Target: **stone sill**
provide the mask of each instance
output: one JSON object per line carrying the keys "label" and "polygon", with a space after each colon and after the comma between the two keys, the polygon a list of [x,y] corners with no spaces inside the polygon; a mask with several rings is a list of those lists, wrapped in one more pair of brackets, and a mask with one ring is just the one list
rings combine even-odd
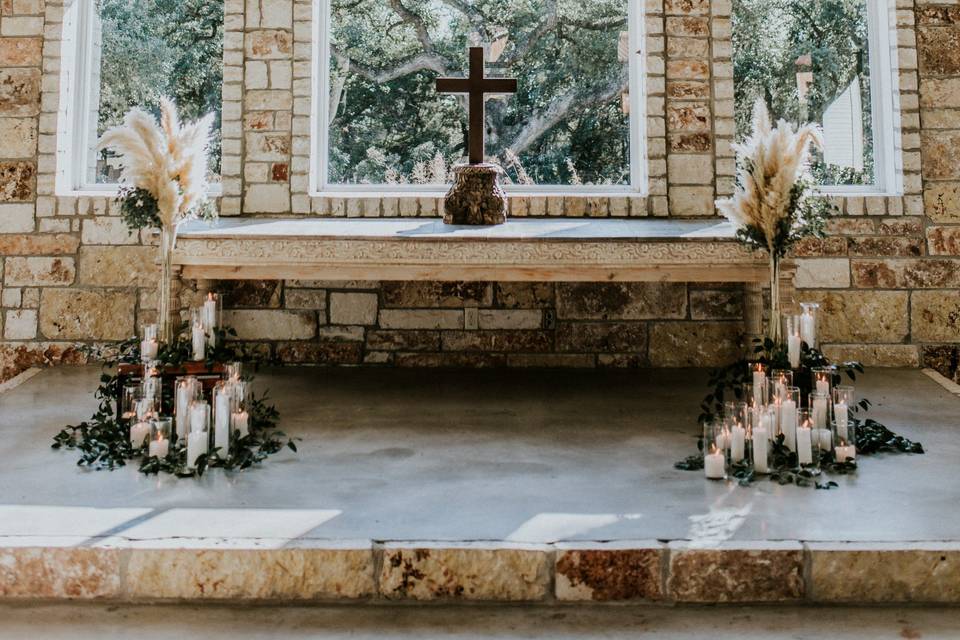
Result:
{"label": "stone sill", "polygon": [[411,541],[391,542],[272,538],[161,538],[157,539],[2,537],[0,543],[0,600],[218,601],[303,602],[527,602],[546,603],[582,602],[738,604],[753,603],[911,603],[960,604],[960,546],[957,542],[867,543],[775,541],[708,542],[660,541],[579,542],[546,544]]}

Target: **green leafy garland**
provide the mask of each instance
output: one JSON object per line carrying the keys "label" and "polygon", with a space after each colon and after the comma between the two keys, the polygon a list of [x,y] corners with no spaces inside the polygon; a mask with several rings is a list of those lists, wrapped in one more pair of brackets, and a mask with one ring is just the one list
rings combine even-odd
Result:
{"label": "green leafy garland", "polygon": [[[128,461],[140,458],[139,471],[146,474],[165,472],[181,477],[200,476],[209,468],[217,467],[229,470],[249,468],[286,447],[297,452],[296,438],[288,438],[285,433],[277,428],[279,413],[275,406],[268,404],[268,392],[252,398],[248,409],[249,417],[248,434],[242,437],[234,431],[230,451],[225,453],[216,448],[197,458],[195,470],[187,467],[185,446],[171,447],[168,456],[162,458],[147,455],[147,444],[136,448],[129,443],[129,426],[117,419],[116,400],[119,396],[121,380],[117,373],[108,373],[120,364],[140,364],[140,340],[135,337],[120,343],[112,356],[103,357],[105,371],[100,378],[100,384],[94,394],[100,406],[90,419],[77,425],[68,425],[54,436],[52,448],[80,451],[78,466],[99,470],[113,470],[126,465]],[[217,329],[216,348],[207,347],[205,367],[239,361],[255,365],[260,363],[227,344],[226,338],[237,334],[232,328]],[[159,366],[177,367],[191,360],[192,346],[182,333],[169,345],[162,345],[158,353]],[[164,388],[164,403],[172,399],[173,390]]]}
{"label": "green leafy garland", "polygon": [[[802,468],[798,463],[797,454],[785,446],[783,433],[773,442],[771,471],[767,477],[774,482],[827,490],[838,486],[835,481],[819,481],[824,472],[839,475],[851,474],[858,469],[855,460],[836,461],[833,451],[823,452],[819,471]],[[708,383],[712,390],[702,401],[698,423],[702,425],[722,415],[726,399],[742,399],[742,386],[748,382],[750,360],[743,358],[727,366],[712,371]],[[923,445],[896,434],[874,419],[851,416],[850,421],[855,426],[857,455],[870,455],[882,452],[924,454]],[[795,386],[800,387],[802,396],[809,392],[812,381],[811,368],[831,366],[831,362],[819,351],[803,344],[800,369],[795,371]],[[765,365],[770,369],[791,369],[786,348],[768,339],[755,339],[756,361]],[[698,449],[702,453],[689,456],[674,464],[676,469],[692,471],[704,469],[702,436],[698,436]],[[840,383],[844,374],[854,382],[858,373],[864,373],[863,365],[855,360],[837,364],[834,385]],[[743,462],[732,464],[732,476],[743,486],[748,486],[758,478],[750,466]],[[868,411],[873,404],[865,397],[851,410],[856,413]]]}

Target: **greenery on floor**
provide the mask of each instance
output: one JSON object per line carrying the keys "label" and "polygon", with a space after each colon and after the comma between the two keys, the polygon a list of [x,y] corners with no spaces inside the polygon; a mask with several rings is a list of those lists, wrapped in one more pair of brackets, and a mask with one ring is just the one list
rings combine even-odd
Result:
{"label": "greenery on floor", "polygon": [[[230,450],[225,452],[215,448],[197,458],[195,468],[188,467],[186,446],[177,442],[165,457],[149,456],[146,444],[138,448],[130,443],[130,430],[127,422],[118,418],[117,402],[122,390],[122,377],[117,373],[118,365],[141,363],[139,338],[130,338],[109,353],[98,352],[89,354],[104,362],[104,372],[94,396],[101,403],[91,418],[76,425],[68,425],[54,436],[52,448],[79,451],[78,466],[99,470],[113,470],[127,465],[130,461],[139,460],[139,471],[148,474],[164,472],[183,477],[200,476],[209,468],[215,467],[231,470],[244,470],[257,464],[286,447],[296,452],[295,438],[289,438],[278,428],[279,412],[269,401],[268,392],[252,397],[248,405],[249,421],[248,434],[241,437],[238,431],[232,434]],[[216,347],[208,347],[204,363],[207,370],[231,362],[242,362],[254,369],[261,363],[258,359],[240,351],[227,343],[227,337],[236,334],[231,328],[217,329]],[[157,357],[160,367],[178,367],[190,361],[192,346],[182,331],[171,344],[161,346]],[[173,389],[164,387],[162,405],[172,406]],[[245,376],[245,380],[252,380],[252,376]]]}
{"label": "greenery on floor", "polygon": [[[768,338],[756,341],[754,360],[743,358],[727,366],[712,371],[708,383],[711,390],[703,399],[698,424],[702,425],[723,416],[724,402],[743,399],[743,386],[751,382],[750,364],[759,362],[767,366],[767,370],[791,369],[786,348],[775,344]],[[791,451],[784,443],[784,434],[779,434],[772,446],[771,472],[765,475],[770,481],[820,489],[829,489],[839,486],[827,475],[844,475],[856,472],[857,464],[853,460],[837,461],[833,451],[822,452],[819,469],[804,468],[799,465],[796,452]],[[876,420],[863,417],[873,404],[864,397],[851,410],[850,421],[855,428],[857,456],[882,453],[901,453],[924,454],[922,444],[898,435]],[[794,384],[801,389],[801,397],[806,398],[812,388],[812,368],[833,365],[823,353],[804,345],[799,369],[794,370]],[[731,477],[745,487],[762,477],[746,462],[732,465]],[[855,360],[837,364],[833,384],[838,385],[845,375],[852,381],[856,381],[856,374],[865,372],[863,365]],[[699,453],[680,460],[673,466],[681,470],[695,471],[704,469],[702,436],[698,436]]]}

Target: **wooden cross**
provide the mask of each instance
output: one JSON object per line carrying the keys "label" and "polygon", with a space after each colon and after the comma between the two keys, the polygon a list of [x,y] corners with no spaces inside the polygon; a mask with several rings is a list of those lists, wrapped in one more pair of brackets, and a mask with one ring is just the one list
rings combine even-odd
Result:
{"label": "wooden cross", "polygon": [[484,77],[484,49],[480,47],[471,47],[469,51],[469,63],[470,69],[468,78],[441,78],[436,81],[437,92],[465,94],[469,94],[469,130],[467,144],[470,164],[482,164],[485,158],[485,128],[484,103],[486,94],[496,94],[515,93],[517,89],[517,79],[496,79]]}

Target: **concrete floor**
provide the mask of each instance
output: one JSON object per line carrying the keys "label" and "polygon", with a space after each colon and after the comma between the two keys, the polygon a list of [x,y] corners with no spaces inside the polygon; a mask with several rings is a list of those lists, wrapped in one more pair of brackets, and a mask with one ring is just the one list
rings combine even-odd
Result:
{"label": "concrete floor", "polygon": [[960,440],[957,429],[960,400],[917,371],[874,371],[858,382],[858,396],[874,400],[872,415],[903,435],[924,442],[928,455],[863,458],[857,476],[836,478],[841,488],[826,492],[762,482],[750,488],[705,481],[699,474],[673,470],[673,462],[695,450],[695,423],[706,373],[698,371],[602,372],[486,371],[464,372],[279,368],[258,377],[258,389],[269,388],[282,413],[283,428],[303,438],[299,454],[283,452],[257,470],[231,474],[215,471],[199,480],[145,477],[132,468],[94,473],[75,467],[76,453],[49,449],[50,438],[63,424],[81,421],[93,412],[97,367],[48,369],[0,397],[0,536],[50,539],[45,544],[78,544],[88,537],[118,535],[139,540],[183,535],[376,540],[505,540],[540,542],[570,539],[607,540],[619,539],[927,541],[960,539]]}
{"label": "concrete floor", "polygon": [[55,606],[0,606],[0,640],[21,640],[28,637],[49,640],[125,640],[134,636],[140,640],[165,640],[174,636],[185,640],[249,640],[273,638],[350,639],[470,640],[482,638],[506,640],[543,638],[551,640],[601,638],[609,640],[643,638],[662,640],[729,640],[789,638],[795,640],[874,640],[897,639],[954,640],[960,635],[960,613],[955,609],[886,608],[876,609],[770,607],[766,608],[630,608],[440,607],[246,608],[242,609],[175,606],[132,607],[59,605]]}

